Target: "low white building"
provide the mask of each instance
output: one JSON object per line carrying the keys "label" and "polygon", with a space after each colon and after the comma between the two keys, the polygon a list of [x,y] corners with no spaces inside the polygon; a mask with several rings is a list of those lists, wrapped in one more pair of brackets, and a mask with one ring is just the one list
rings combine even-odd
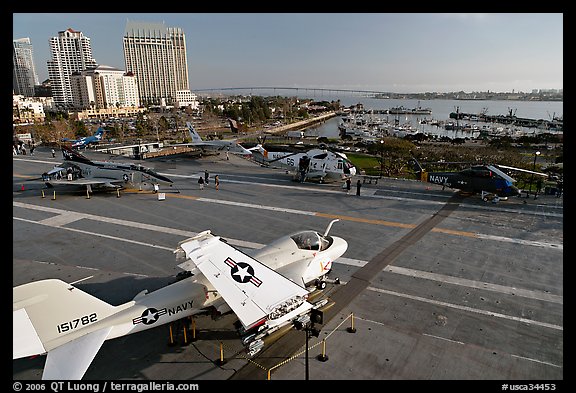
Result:
{"label": "low white building", "polygon": [[192,109],[198,109],[199,104],[197,100],[197,96],[189,90],[180,90],[176,92],[176,106],[179,108],[185,107],[189,107]]}
{"label": "low white building", "polygon": [[13,124],[32,124],[36,122],[44,122],[45,116],[44,104],[40,98],[41,97],[26,97],[22,95],[13,94]]}

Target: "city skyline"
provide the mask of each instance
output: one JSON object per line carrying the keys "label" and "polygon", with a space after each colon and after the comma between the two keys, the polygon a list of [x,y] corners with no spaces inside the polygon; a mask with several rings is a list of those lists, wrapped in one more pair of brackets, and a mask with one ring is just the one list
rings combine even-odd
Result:
{"label": "city skyline", "polygon": [[34,51],[34,61],[40,81],[48,79],[49,39],[69,27],[80,32],[91,39],[93,56],[98,64],[125,69],[122,42],[128,21],[157,22],[182,29],[186,37],[190,90],[229,87],[272,86],[384,91],[403,93],[464,91],[525,92],[543,89],[563,89],[563,13],[484,14],[430,13],[415,14],[355,13],[231,13],[227,14],[189,13],[180,14],[78,13],[13,13],[13,39],[30,38]]}

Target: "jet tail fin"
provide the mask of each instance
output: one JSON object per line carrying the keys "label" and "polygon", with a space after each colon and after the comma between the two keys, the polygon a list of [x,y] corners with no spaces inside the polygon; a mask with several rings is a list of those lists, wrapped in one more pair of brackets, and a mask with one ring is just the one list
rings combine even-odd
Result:
{"label": "jet tail fin", "polygon": [[61,343],[66,342],[66,336],[76,333],[83,328],[114,313],[115,307],[60,280],[54,279],[49,279],[26,284],[13,288],[13,359],[46,353],[58,347]]}
{"label": "jet tail fin", "polygon": [[61,147],[64,159],[68,161],[74,161],[89,164],[93,164],[91,160],[86,157],[78,152],[79,151],[74,150],[67,146],[63,145],[61,145]]}
{"label": "jet tail fin", "polygon": [[424,182],[428,181],[427,180],[427,173],[423,168],[416,158],[411,158],[414,163],[414,169],[416,177],[420,180]]}
{"label": "jet tail fin", "polygon": [[412,159],[414,166],[414,171],[419,174],[420,173],[424,171],[422,167],[416,158],[412,158]]}
{"label": "jet tail fin", "polygon": [[193,143],[198,143],[202,142],[202,140],[200,136],[195,129],[193,125],[189,122],[186,123],[186,124],[188,128],[191,139]]}
{"label": "jet tail fin", "polygon": [[261,145],[263,144],[259,144],[254,147],[246,149],[249,151],[257,151],[262,154],[265,158],[268,158],[268,151]]}

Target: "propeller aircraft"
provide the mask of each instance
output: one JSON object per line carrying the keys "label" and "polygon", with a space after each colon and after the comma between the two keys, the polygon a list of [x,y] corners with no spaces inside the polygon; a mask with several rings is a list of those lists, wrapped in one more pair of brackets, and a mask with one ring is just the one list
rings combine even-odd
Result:
{"label": "propeller aircraft", "polygon": [[248,355],[253,356],[264,347],[263,337],[291,323],[296,327],[297,322],[319,306],[308,301],[309,292],[326,286],[326,276],[331,269],[333,261],[342,256],[349,246],[345,240],[328,234],[331,227],[336,220],[332,220],[323,234],[313,230],[304,230],[284,236],[264,247],[248,254],[230,245],[223,239],[207,230],[179,243],[174,252],[180,268],[189,274],[184,278],[150,293],[144,289],[128,302],[115,307],[81,290],[73,285],[57,279],[50,279],[32,282],[13,288],[13,359],[47,354],[42,379],[81,379],[97,354],[104,341],[143,331],[193,315],[215,311],[222,313],[233,311],[242,325],[239,330]]}
{"label": "propeller aircraft", "polygon": [[114,190],[130,186],[134,188],[160,190],[160,185],[172,187],[174,182],[167,177],[139,164],[107,161],[94,161],[67,146],[61,145],[64,161],[52,169],[42,174],[42,179],[48,188],[53,188],[57,186],[86,186],[87,192],[91,192],[92,188]]}
{"label": "propeller aircraft", "polygon": [[435,172],[429,172],[425,171],[417,160],[413,159],[418,178],[422,181],[440,185],[458,190],[463,193],[480,194],[484,201],[491,199],[506,199],[511,196],[519,196],[522,192],[513,184],[517,181],[505,173],[502,169],[524,172],[542,176],[547,176],[547,174],[504,165],[474,165],[461,171]]}

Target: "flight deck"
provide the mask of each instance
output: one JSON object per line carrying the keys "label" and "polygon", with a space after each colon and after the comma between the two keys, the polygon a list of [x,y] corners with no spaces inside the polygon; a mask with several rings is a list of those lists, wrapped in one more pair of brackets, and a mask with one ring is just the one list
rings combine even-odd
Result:
{"label": "flight deck", "polygon": [[[49,278],[59,278],[115,306],[131,300],[143,290],[154,291],[180,278],[174,252],[179,242],[208,229],[241,250],[257,249],[285,235],[305,229],[323,232],[332,220],[338,219],[329,232],[348,241],[348,251],[334,263],[329,277],[340,280],[311,295],[328,301],[318,337],[309,337],[308,370],[310,380],[510,380],[563,381],[563,197],[540,195],[537,199],[517,197],[495,203],[482,201],[479,196],[461,197],[452,190],[414,180],[382,179],[376,184],[364,184],[356,197],[355,178],[349,195],[340,183],[297,183],[282,169],[267,168],[232,154],[194,158],[183,155],[145,160],[140,163],[173,180],[175,186],[159,193],[137,189],[87,194],[85,190],[45,189],[43,183],[32,181],[61,161],[51,157],[50,150],[39,147],[32,156],[13,157],[13,286]],[[233,314],[197,316],[189,320],[106,341],[85,374],[86,380],[305,380],[305,331],[293,329],[268,337],[261,353],[247,357],[234,325],[237,319]],[[13,360],[13,380],[40,380],[46,356]],[[95,160],[125,160],[89,151],[81,153]],[[201,191],[197,181],[208,170],[210,182]],[[215,174],[221,180],[217,191],[213,184]]]}

